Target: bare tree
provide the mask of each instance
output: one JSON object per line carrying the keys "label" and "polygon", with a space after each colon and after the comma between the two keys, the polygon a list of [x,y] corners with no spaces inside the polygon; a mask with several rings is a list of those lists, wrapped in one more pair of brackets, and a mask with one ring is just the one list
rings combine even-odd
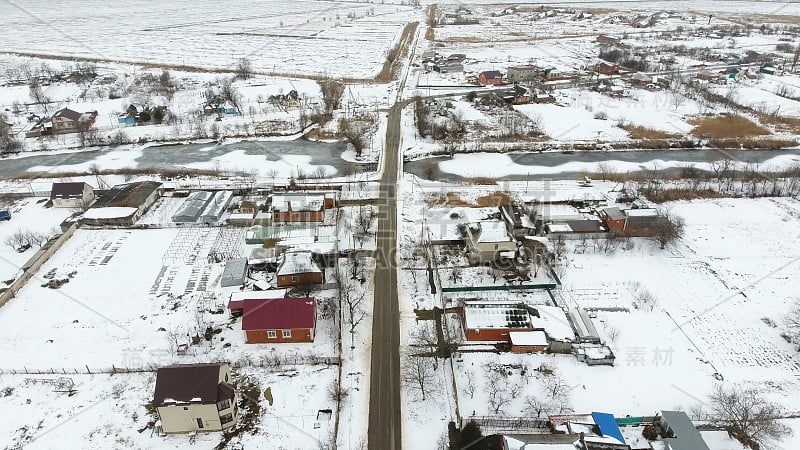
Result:
{"label": "bare tree", "polygon": [[667,245],[676,241],[682,238],[684,234],[684,227],[685,223],[682,217],[672,215],[672,214],[668,212],[663,214],[656,228],[655,238],[660,245],[660,249],[665,249]]}
{"label": "bare tree", "polygon": [[355,348],[354,333],[358,326],[368,315],[364,305],[365,294],[363,290],[346,281],[340,288],[340,295],[346,320],[349,327],[349,331],[351,338],[351,349]]}
{"label": "bare tree", "polygon": [[779,405],[768,400],[758,390],[751,388],[741,390],[736,388],[727,389],[718,384],[710,398],[712,419],[727,425],[729,432],[741,442],[753,448],[763,447],[790,434],[791,430],[777,420],[783,415],[782,409]]}
{"label": "bare tree", "polygon": [[342,80],[338,80],[330,78],[326,78],[318,81],[323,98],[323,103],[325,107],[325,111],[329,113],[340,108],[341,99],[345,89],[345,84]]}
{"label": "bare tree", "polygon": [[428,397],[434,395],[438,392],[438,385],[435,372],[435,366],[432,358],[413,355],[408,355],[405,359],[402,372],[402,379],[407,388],[420,394],[423,402]]}
{"label": "bare tree", "polygon": [[349,394],[348,390],[340,385],[336,380],[332,380],[327,389],[327,393],[330,400],[337,402],[342,401]]}
{"label": "bare tree", "polygon": [[0,113],[0,154],[16,153],[21,151],[22,144],[12,132],[11,126],[5,113]]}
{"label": "bare tree", "polygon": [[355,152],[357,157],[361,157],[364,149],[366,145],[363,134],[360,130],[349,121],[343,121],[341,122],[346,125],[340,131],[347,141],[347,142],[353,146]]}
{"label": "bare tree", "polygon": [[475,376],[474,371],[468,369],[465,373],[467,380],[467,385],[463,389],[465,393],[472,399],[477,391],[477,388],[474,382]]}
{"label": "bare tree", "polygon": [[237,110],[240,115],[242,114],[242,99],[241,95],[238,90],[233,84],[234,79],[230,78],[222,78],[219,82],[219,86],[220,90],[219,95],[222,99],[231,103]]}
{"label": "bare tree", "polygon": [[499,414],[503,407],[508,404],[511,400],[504,377],[496,370],[488,366],[487,368],[490,372],[486,378],[487,382],[485,388],[488,395],[488,403],[494,413]]}
{"label": "bare tree", "polygon": [[438,339],[437,334],[431,321],[423,321],[412,329],[409,334],[410,340],[410,345],[413,347],[423,348],[433,355],[436,355],[438,346]]}
{"label": "bare tree", "polygon": [[800,344],[800,299],[795,299],[795,301],[789,312],[785,315],[783,320],[786,328],[786,335],[794,344]]}
{"label": "bare tree", "polygon": [[246,57],[244,58],[240,58],[237,62],[236,69],[236,73],[237,77],[243,80],[247,80],[253,76],[252,62]]}
{"label": "bare tree", "polygon": [[32,77],[29,82],[29,90],[30,96],[33,101],[41,106],[46,115],[49,113],[49,108],[48,104],[50,100],[44,93],[42,87],[37,78]]}

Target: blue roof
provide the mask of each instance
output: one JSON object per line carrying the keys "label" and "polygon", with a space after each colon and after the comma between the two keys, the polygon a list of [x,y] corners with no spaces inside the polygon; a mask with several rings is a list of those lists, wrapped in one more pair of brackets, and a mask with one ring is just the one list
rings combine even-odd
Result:
{"label": "blue roof", "polygon": [[608,413],[592,412],[592,416],[595,423],[599,428],[602,435],[615,438],[624,444],[625,442],[620,429],[613,415]]}

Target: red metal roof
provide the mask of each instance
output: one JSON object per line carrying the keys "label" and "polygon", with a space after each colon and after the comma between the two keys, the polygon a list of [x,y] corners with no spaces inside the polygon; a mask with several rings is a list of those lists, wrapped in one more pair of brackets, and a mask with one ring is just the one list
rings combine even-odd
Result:
{"label": "red metal roof", "polygon": [[244,300],[242,326],[242,330],[267,330],[300,329],[310,329],[315,327],[315,298],[282,298],[270,300]]}

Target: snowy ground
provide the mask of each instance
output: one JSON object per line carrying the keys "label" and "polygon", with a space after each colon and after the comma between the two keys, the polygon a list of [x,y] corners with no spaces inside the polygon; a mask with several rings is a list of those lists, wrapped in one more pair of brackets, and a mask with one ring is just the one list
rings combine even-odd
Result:
{"label": "snowy ground", "polygon": [[[423,403],[416,392],[406,389],[406,398],[416,406],[408,408],[404,431],[408,445],[429,448],[455,414],[454,395],[449,384],[452,371],[456,378],[459,411],[463,417],[491,415],[530,416],[526,397],[543,395],[549,378],[536,370],[544,363],[562,376],[569,387],[569,409],[579,412],[606,411],[619,415],[650,415],[661,409],[688,409],[705,400],[721,376],[726,386],[755,386],[790,411],[797,408],[791,392],[796,392],[800,361],[794,348],[782,338],[780,322],[800,286],[792,275],[800,249],[791,237],[800,213],[800,201],[785,198],[767,199],[726,199],[671,203],[661,206],[686,219],[686,234],[681,241],[663,251],[650,239],[633,239],[631,248],[620,245],[609,253],[597,250],[576,251],[576,244],[570,244],[566,261],[557,269],[564,285],[555,298],[567,307],[597,308],[594,324],[616,354],[615,367],[587,366],[570,355],[527,355],[461,352],[450,367],[446,361],[436,372],[442,381],[433,387],[436,393]],[[414,205],[422,194],[410,194],[410,183],[404,183],[404,230],[401,281],[405,295],[401,297],[404,336],[419,325],[412,308],[434,306],[442,302],[428,289],[425,272],[410,268],[424,266],[424,260],[411,254],[420,220],[427,211]],[[505,371],[499,382],[505,400],[496,412],[488,403],[490,371]],[[430,183],[470,201],[498,186],[461,187]],[[720,438],[714,438],[714,449],[736,450],[735,444]],[[542,301],[537,297],[514,296],[515,300],[536,304]],[[639,300],[646,291],[657,300],[645,306]],[[502,187],[517,193],[524,184],[509,182]],[[415,436],[430,436],[425,447]],[[449,319],[458,330],[458,318],[448,315]],[[781,445],[789,449],[796,436]],[[449,281],[444,269],[441,282]]]}
{"label": "snowy ground", "polygon": [[11,200],[9,204],[2,206],[2,209],[8,208],[12,216],[11,220],[0,222],[0,268],[0,280],[12,280],[22,273],[20,268],[35,252],[39,248],[35,246],[21,253],[14,248],[4,243],[5,239],[19,231],[25,232],[29,231],[51,235],[60,234],[59,224],[66,218],[75,212],[72,208],[45,208],[44,204],[49,200],[43,197],[30,197],[18,200]]}

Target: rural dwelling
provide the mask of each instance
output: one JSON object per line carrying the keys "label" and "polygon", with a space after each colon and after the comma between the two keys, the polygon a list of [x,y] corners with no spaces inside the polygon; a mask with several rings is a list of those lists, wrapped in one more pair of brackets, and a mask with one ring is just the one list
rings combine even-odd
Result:
{"label": "rural dwelling", "polygon": [[720,78],[720,75],[716,73],[706,70],[704,70],[696,73],[696,78],[700,80],[713,82]]}
{"label": "rural dwelling", "polygon": [[610,64],[602,62],[595,66],[595,72],[602,75],[614,75],[619,73],[619,64]]}
{"label": "rural dwelling", "polygon": [[54,208],[84,208],[89,206],[95,197],[94,191],[92,187],[86,183],[82,182],[57,182],[52,184],[50,199]]}
{"label": "rural dwelling", "polygon": [[653,83],[654,76],[648,75],[644,73],[638,72],[633,74],[629,80],[632,86],[643,87]]}
{"label": "rural dwelling", "polygon": [[313,342],[315,334],[316,323],[315,298],[281,298],[269,300],[260,300],[252,299],[244,300],[242,322],[242,329],[245,333],[246,343],[286,343]]}
{"label": "rural dwelling", "polygon": [[165,433],[192,433],[200,431],[220,431],[230,428],[236,423],[237,417],[236,393],[230,379],[230,366],[226,363],[206,363],[169,366],[158,369],[154,397],[152,404],[159,416],[161,430]]}
{"label": "rural dwelling", "polygon": [[276,272],[276,283],[278,287],[284,287],[319,284],[324,283],[324,273],[313,259],[311,251],[293,251],[284,253],[281,257]]}
{"label": "rural dwelling", "polygon": [[118,124],[128,126],[135,125],[136,122],[135,117],[135,116],[128,113],[126,113],[118,115]]}
{"label": "rural dwelling", "polygon": [[511,352],[516,353],[542,353],[547,351],[548,347],[548,341],[545,332],[541,331],[535,331],[519,332],[515,331],[509,333],[509,338],[511,346]]}
{"label": "rural dwelling", "polygon": [[505,222],[494,220],[487,220],[485,221],[469,223],[462,227],[469,258],[472,264],[479,264],[504,259],[514,259],[517,248],[516,242],[508,232]]}
{"label": "rural dwelling", "polygon": [[491,302],[465,302],[463,309],[463,320],[466,339],[472,341],[508,342],[510,332],[520,332],[533,331],[528,312],[524,305],[506,304]]}
{"label": "rural dwelling", "polygon": [[602,45],[614,45],[618,44],[621,40],[619,37],[611,36],[604,34],[600,34],[595,38],[595,42]]}
{"label": "rural dwelling", "polygon": [[144,181],[113,186],[108,192],[98,198],[84,214],[82,220],[83,224],[97,226],[107,225],[118,226],[129,226],[134,224],[152,205],[162,195],[163,187],[162,183],[151,181]]}
{"label": "rural dwelling", "polygon": [[60,134],[73,133],[84,130],[87,130],[93,126],[98,115],[97,111],[82,113],[66,108],[62,108],[55,113],[51,119],[53,134]]}
{"label": "rural dwelling", "polygon": [[658,422],[661,426],[662,434],[668,437],[663,440],[666,445],[667,450],[709,450],[708,446],[686,413],[682,411],[668,411],[662,410],[657,417]]}
{"label": "rural dwelling", "polygon": [[515,104],[525,104],[530,103],[532,96],[529,89],[520,85],[515,85],[509,88],[503,88],[494,90],[493,93],[496,97],[506,103]]}
{"label": "rural dwelling", "polygon": [[511,83],[530,82],[538,80],[540,76],[540,70],[537,66],[528,65],[526,66],[515,66],[507,68],[507,80]]}
{"label": "rural dwelling", "polygon": [[284,194],[276,194],[272,196],[272,219],[275,224],[283,223],[302,222],[323,222],[325,214],[326,200],[324,194],[298,193],[288,193]]}
{"label": "rural dwelling", "polygon": [[495,70],[486,71],[480,72],[478,76],[478,83],[484,86],[489,85],[503,85],[503,76],[501,72]]}
{"label": "rural dwelling", "polygon": [[248,270],[248,262],[247,258],[235,258],[237,259],[232,259],[226,262],[220,281],[220,286],[223,287],[240,286],[244,285],[247,278]]}
{"label": "rural dwelling", "polygon": [[269,300],[280,299],[286,297],[287,289],[268,289],[270,290],[256,291],[242,291],[230,293],[231,295],[227,306],[231,315],[235,317],[242,316],[244,309],[244,304],[245,300]]}

